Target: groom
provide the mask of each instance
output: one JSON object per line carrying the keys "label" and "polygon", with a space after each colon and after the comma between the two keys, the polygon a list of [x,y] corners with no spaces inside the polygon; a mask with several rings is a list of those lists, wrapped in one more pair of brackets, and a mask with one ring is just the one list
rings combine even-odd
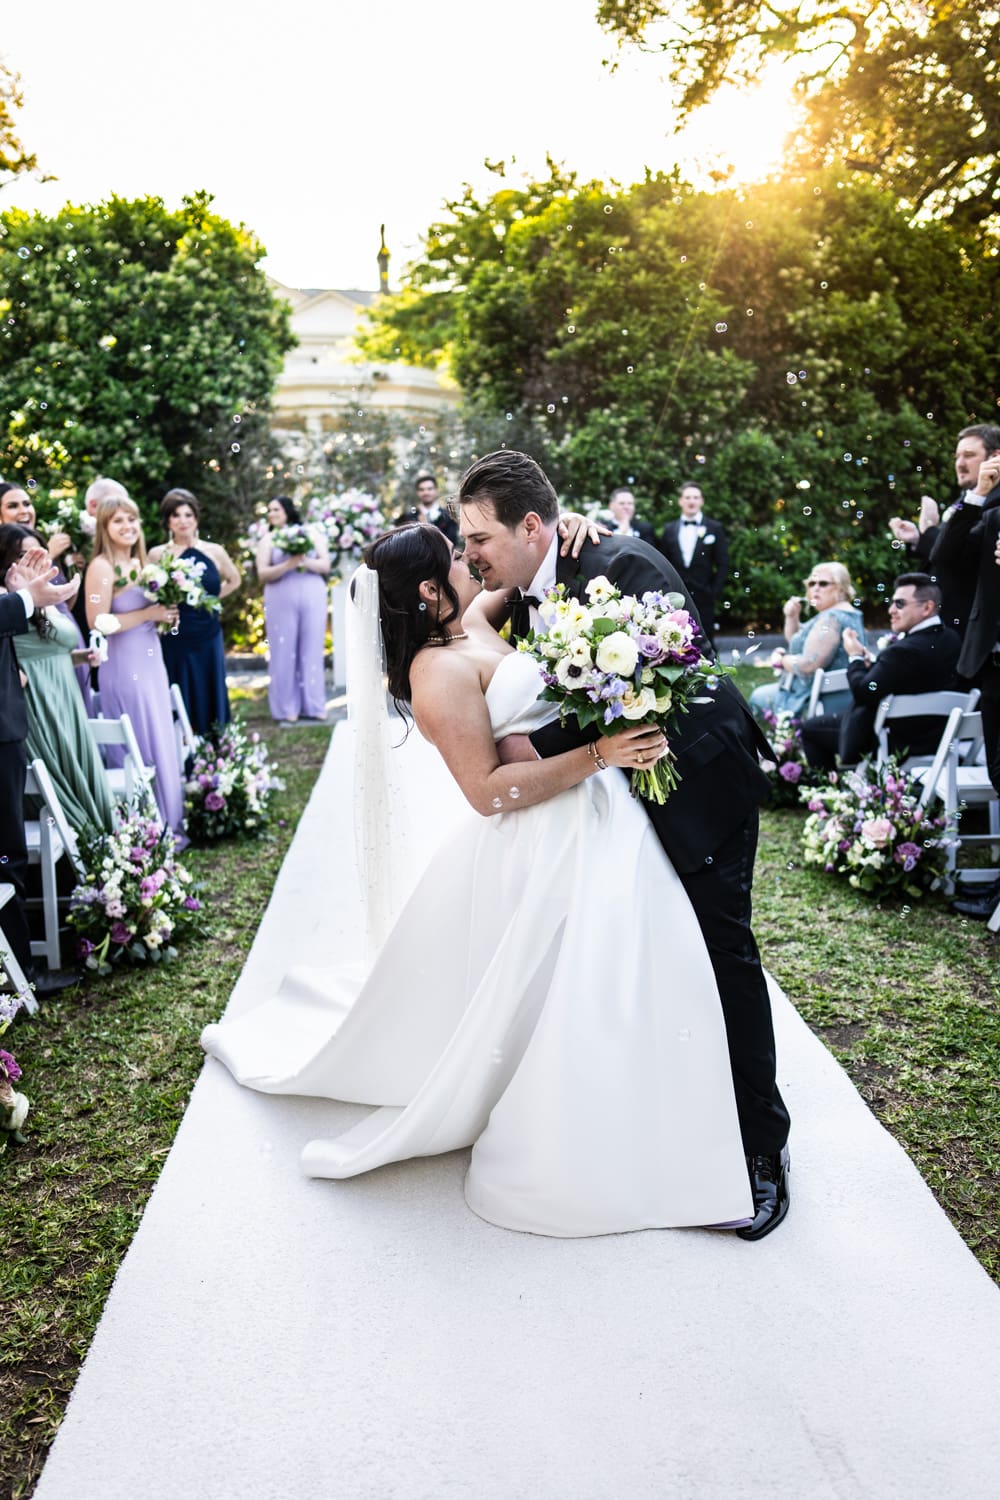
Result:
{"label": "groom", "polygon": [[[709,703],[692,705],[669,736],[681,785],[662,808],[646,801],[643,806],[688,895],[704,935],[722,1000],[740,1124],[754,1198],[755,1218],[737,1234],[746,1239],[760,1239],[779,1225],[788,1210],[788,1116],[775,1082],[775,1050],[769,998],[751,925],[751,886],[758,831],[758,804],[767,797],[768,780],[759,767],[758,754],[772,755],[740,694],[724,679]],[[505,449],[476,461],[461,479],[459,497],[467,560],[478,570],[488,591],[511,590],[511,631],[515,639],[541,624],[536,605],[547,590],[562,582],[577,597],[591,578],[605,575],[625,594],[641,595],[646,590],[677,591],[695,619],[698,613],[674,569],[655,549],[633,538],[611,537],[584,546],[579,559],[559,557],[558,500],[550,481],[536,462],[525,454]],[[556,723],[532,734],[531,743],[541,756],[553,755],[594,736]]]}

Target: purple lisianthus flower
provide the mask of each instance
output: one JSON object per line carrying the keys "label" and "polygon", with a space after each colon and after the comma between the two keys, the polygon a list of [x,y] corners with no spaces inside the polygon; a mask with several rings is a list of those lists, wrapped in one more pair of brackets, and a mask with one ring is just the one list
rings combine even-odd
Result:
{"label": "purple lisianthus flower", "polygon": [[120,921],[116,921],[111,928],[111,941],[118,945],[125,946],[131,941],[132,934],[128,928]]}
{"label": "purple lisianthus flower", "polygon": [[641,655],[646,659],[647,663],[657,663],[663,659],[664,653],[659,641],[655,635],[638,635],[637,644]]}
{"label": "purple lisianthus flower", "polygon": [[894,859],[901,864],[906,872],[912,871],[922,854],[921,847],[910,841],[903,841],[894,852]]}
{"label": "purple lisianthus flower", "polygon": [[22,1071],[13,1055],[4,1050],[0,1049],[0,1074],[6,1077],[10,1082],[15,1083],[22,1077]]}
{"label": "purple lisianthus flower", "polygon": [[78,939],[76,946],[76,956],[79,958],[86,958],[94,949],[95,945],[88,939],[82,937]]}
{"label": "purple lisianthus flower", "polygon": [[796,762],[786,762],[779,767],[779,774],[783,780],[794,785],[800,780],[803,768]]}
{"label": "purple lisianthus flower", "polygon": [[196,911],[201,909],[201,902],[196,898],[188,895],[185,899],[183,904],[186,910]]}
{"label": "purple lisianthus flower", "polygon": [[543,671],[540,674],[545,685],[550,687],[558,685],[558,678],[555,674]]}
{"label": "purple lisianthus flower", "polygon": [[822,801],[814,798],[809,801],[807,805],[808,811],[812,813],[817,813],[825,810],[824,805]]}
{"label": "purple lisianthus flower", "polygon": [[205,799],[205,803],[206,809],[213,812],[221,810],[225,804],[224,798],[218,792],[213,790],[208,793]]}
{"label": "purple lisianthus flower", "polygon": [[135,846],[130,850],[129,857],[130,862],[137,864],[142,864],[145,859],[145,851],[142,847]]}
{"label": "purple lisianthus flower", "polygon": [[847,839],[844,839],[839,842],[837,847],[840,852],[848,852],[851,846],[851,841]]}

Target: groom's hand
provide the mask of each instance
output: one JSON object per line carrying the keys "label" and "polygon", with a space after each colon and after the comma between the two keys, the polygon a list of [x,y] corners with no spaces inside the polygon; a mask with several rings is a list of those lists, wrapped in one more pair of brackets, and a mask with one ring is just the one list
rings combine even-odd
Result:
{"label": "groom's hand", "polygon": [[496,747],[501,765],[535,760],[540,758],[531,741],[529,736],[525,734],[511,734],[498,741]]}

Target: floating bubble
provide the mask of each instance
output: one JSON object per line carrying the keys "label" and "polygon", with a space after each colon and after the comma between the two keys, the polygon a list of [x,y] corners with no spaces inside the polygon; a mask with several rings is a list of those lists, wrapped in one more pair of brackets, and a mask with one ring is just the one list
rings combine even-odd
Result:
{"label": "floating bubble", "polygon": [[509,795],[512,800],[518,800],[521,794],[520,789],[516,786],[511,786],[509,789]]}
{"label": "floating bubble", "polygon": [[235,454],[241,452],[241,445],[237,442],[231,443],[231,451]]}
{"label": "floating bubble", "polygon": [[797,488],[801,490],[807,490],[811,488],[811,482],[807,479],[802,479],[797,482]]}
{"label": "floating bubble", "polygon": [[824,290],[828,288],[828,282],[824,280],[820,282],[820,288]]}
{"label": "floating bubble", "polygon": [[513,413],[507,412],[505,418],[508,422],[513,420]]}
{"label": "floating bubble", "polygon": [[802,508],[802,514],[805,516],[811,516],[812,512],[812,508],[808,506]]}
{"label": "floating bubble", "polygon": [[555,412],[556,408],[553,403],[549,403],[546,408],[546,409],[549,414],[553,414]]}
{"label": "floating bubble", "polygon": [[605,215],[609,215],[613,212],[612,205],[608,204],[603,206],[603,211]]}
{"label": "floating bubble", "polygon": [[755,631],[751,630],[748,630],[747,635],[748,639],[755,639]]}
{"label": "floating bubble", "polygon": [[703,454],[695,454],[695,462],[701,465],[706,464],[706,456]]}
{"label": "floating bubble", "polygon": [[503,805],[502,797],[493,797],[491,804],[494,809],[502,809]]}
{"label": "floating bubble", "polygon": [[687,262],[687,256],[683,254],[680,258],[680,263],[683,264]]}
{"label": "floating bubble", "polygon": [[786,373],[786,383],[790,386],[794,386],[797,382],[798,378],[794,372],[790,371]]}
{"label": "floating bubble", "polygon": [[851,503],[848,499],[842,502],[842,508],[847,509],[851,508]]}
{"label": "floating bubble", "polygon": [[751,317],[754,315],[754,308],[746,308],[746,316]]}
{"label": "floating bubble", "polygon": [[728,331],[728,324],[725,322],[718,322],[715,326],[715,331],[718,333],[724,333]]}
{"label": "floating bubble", "polygon": [[25,247],[21,247],[18,251],[19,258],[26,259],[30,258],[30,251]]}
{"label": "floating bubble", "polygon": [[568,333],[574,334],[576,330],[575,324],[568,324],[567,329]]}
{"label": "floating bubble", "polygon": [[630,374],[634,372],[634,366],[628,365],[626,368],[626,372]]}
{"label": "floating bubble", "polygon": [[798,377],[800,381],[805,381],[807,378],[807,372],[804,370],[800,370],[798,373]]}
{"label": "floating bubble", "polygon": [[232,420],[234,424],[240,424],[242,420],[241,414],[234,414]]}
{"label": "floating bubble", "polygon": [[789,871],[793,871],[797,868],[796,863],[792,861],[787,861],[787,868]]}
{"label": "floating bubble", "polygon": [[900,550],[903,545],[899,540],[893,539],[891,545],[892,550]]}
{"label": "floating bubble", "polygon": [[843,455],[843,460],[846,462],[852,462],[853,455],[849,452],[845,452]]}
{"label": "floating bubble", "polygon": [[910,440],[903,440],[903,447],[906,448],[910,447]]}
{"label": "floating bubble", "polygon": [[745,222],[745,226],[748,230],[754,228],[752,219]]}

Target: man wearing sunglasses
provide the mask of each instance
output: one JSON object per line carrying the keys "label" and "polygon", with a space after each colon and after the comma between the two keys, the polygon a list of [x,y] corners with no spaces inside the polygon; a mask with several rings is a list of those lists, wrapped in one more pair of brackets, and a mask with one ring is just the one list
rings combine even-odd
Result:
{"label": "man wearing sunglasses", "polygon": [[[927,573],[907,573],[896,578],[888,610],[893,636],[874,660],[856,631],[846,628],[842,640],[848,656],[848,681],[853,703],[847,712],[806,718],[801,727],[802,741],[809,764],[819,769],[834,769],[837,761],[851,766],[876,748],[874,725],[879,702],[889,694],[913,694],[946,690],[956,685],[956,667],[961,647],[959,633],[941,623],[941,589]],[[909,718],[898,731],[890,725],[890,749],[896,754],[931,754],[936,747],[944,724],[939,716]]]}

